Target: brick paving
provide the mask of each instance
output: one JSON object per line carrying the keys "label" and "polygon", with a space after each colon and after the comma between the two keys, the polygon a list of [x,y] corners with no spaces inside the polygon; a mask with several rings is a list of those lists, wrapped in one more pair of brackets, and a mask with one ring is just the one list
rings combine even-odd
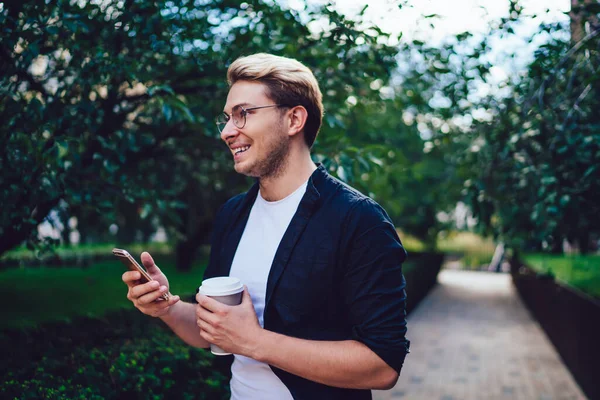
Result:
{"label": "brick paving", "polygon": [[521,302],[508,274],[446,270],[442,270],[438,278],[439,283],[408,318],[408,337],[411,341],[411,352],[407,357],[397,385],[390,391],[373,391],[375,400],[408,399],[413,400],[468,400],[507,399],[540,400],[586,399],[548,339]]}

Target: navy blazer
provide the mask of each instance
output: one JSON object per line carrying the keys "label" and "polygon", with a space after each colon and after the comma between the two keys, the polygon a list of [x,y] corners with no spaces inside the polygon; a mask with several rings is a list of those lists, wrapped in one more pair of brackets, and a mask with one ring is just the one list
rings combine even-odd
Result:
{"label": "navy blazer", "polygon": [[[294,337],[311,340],[357,340],[367,346],[396,371],[400,373],[410,342],[406,339],[405,284],[401,266],[407,255],[388,215],[376,202],[329,175],[321,164],[309,179],[306,191],[278,247],[268,277],[264,316],[264,329]],[[219,211],[216,218],[209,263],[204,279],[229,275],[234,256],[259,189],[257,182],[248,192],[230,199]],[[288,388],[295,399],[371,399],[371,390],[342,389],[313,382],[271,366],[274,372]]]}

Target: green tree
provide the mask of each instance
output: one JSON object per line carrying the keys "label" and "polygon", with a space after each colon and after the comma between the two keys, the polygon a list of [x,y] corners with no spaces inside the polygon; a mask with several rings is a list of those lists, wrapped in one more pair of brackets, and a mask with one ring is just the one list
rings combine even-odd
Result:
{"label": "green tree", "polygon": [[[1,145],[0,156],[0,196],[3,206],[0,222],[0,254],[26,240],[33,245],[37,239],[35,227],[63,201],[71,214],[93,221],[101,217],[105,226],[125,212],[128,225],[136,224],[135,219],[156,218],[178,241],[179,266],[188,268],[199,243],[206,242],[216,210],[230,196],[246,188],[248,181],[233,172],[230,159],[219,139],[212,118],[221,110],[227,91],[224,72],[231,61],[241,55],[261,51],[295,57],[313,68],[325,94],[326,121],[316,147],[318,158],[331,165],[330,148],[345,136],[346,100],[353,95],[375,103],[381,94],[370,86],[374,80],[388,81],[394,68],[396,49],[384,44],[385,33],[347,19],[328,7],[306,8],[302,14],[260,1],[239,2],[114,1],[92,3],[71,1],[3,3],[0,10],[0,23],[3,28],[0,86]],[[307,25],[316,20],[327,22],[332,28],[311,32]],[[361,115],[366,122],[373,115]]]}
{"label": "green tree", "polygon": [[[533,246],[539,248],[539,243],[545,243],[552,252],[561,252],[564,238],[576,244],[583,253],[588,252],[591,238],[599,236],[600,210],[598,200],[600,171],[597,161],[600,154],[600,117],[596,111],[600,106],[598,99],[600,87],[600,60],[598,50],[598,26],[587,31],[584,36],[576,38],[578,25],[552,24],[540,27],[540,33],[546,33],[551,39],[539,48],[523,77],[512,88],[512,95],[499,101],[489,101],[494,117],[491,122],[478,125],[477,131],[485,143],[475,163],[482,168],[471,188],[473,203],[485,209],[487,203],[491,203],[495,218],[482,219],[487,225],[495,226],[500,233],[519,247]],[[583,17],[578,23],[596,19],[600,6],[588,1],[579,8],[574,7],[572,11]]]}
{"label": "green tree", "polygon": [[[413,82],[420,118],[433,134],[431,142],[435,147],[439,147],[464,183],[464,194],[479,222],[482,232],[494,234],[514,247],[542,249],[542,244],[559,253],[564,239],[577,243],[582,252],[587,252],[591,238],[600,236],[598,200],[600,172],[597,163],[600,147],[598,104],[599,77],[598,36],[598,1],[575,1],[570,23],[542,24],[529,42],[545,38],[522,74],[510,76],[488,95],[477,94],[481,87],[491,83],[491,66],[492,40],[499,36],[512,36],[525,17],[518,1],[510,1],[509,16],[493,24],[489,34],[480,39],[468,33],[459,34],[441,46],[432,47],[420,42],[410,43],[412,54],[421,63],[409,70],[405,83]],[[445,131],[439,127],[446,123]]]}

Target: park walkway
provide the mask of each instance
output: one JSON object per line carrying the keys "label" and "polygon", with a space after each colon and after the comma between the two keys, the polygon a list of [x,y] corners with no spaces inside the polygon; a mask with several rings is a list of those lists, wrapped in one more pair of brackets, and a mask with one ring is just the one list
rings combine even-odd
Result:
{"label": "park walkway", "polygon": [[411,352],[407,357],[399,380],[395,388],[389,391],[374,391],[374,400],[402,399],[419,400],[473,400],[504,399],[541,400],[586,399],[540,327],[532,318],[520,300],[508,274],[446,270],[442,270],[438,278],[439,283],[408,318],[408,336],[411,341]]}

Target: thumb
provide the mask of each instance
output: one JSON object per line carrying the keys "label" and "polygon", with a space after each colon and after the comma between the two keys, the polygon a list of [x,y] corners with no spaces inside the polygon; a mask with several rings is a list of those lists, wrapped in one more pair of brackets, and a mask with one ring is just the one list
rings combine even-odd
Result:
{"label": "thumb", "polygon": [[141,260],[148,273],[152,276],[156,275],[161,273],[161,272],[157,265],[155,264],[153,259],[151,255],[147,252],[143,252],[141,255]]}
{"label": "thumb", "polygon": [[252,305],[253,304],[252,301],[249,291],[246,285],[244,285],[244,289],[242,299],[242,304],[248,304]]}

